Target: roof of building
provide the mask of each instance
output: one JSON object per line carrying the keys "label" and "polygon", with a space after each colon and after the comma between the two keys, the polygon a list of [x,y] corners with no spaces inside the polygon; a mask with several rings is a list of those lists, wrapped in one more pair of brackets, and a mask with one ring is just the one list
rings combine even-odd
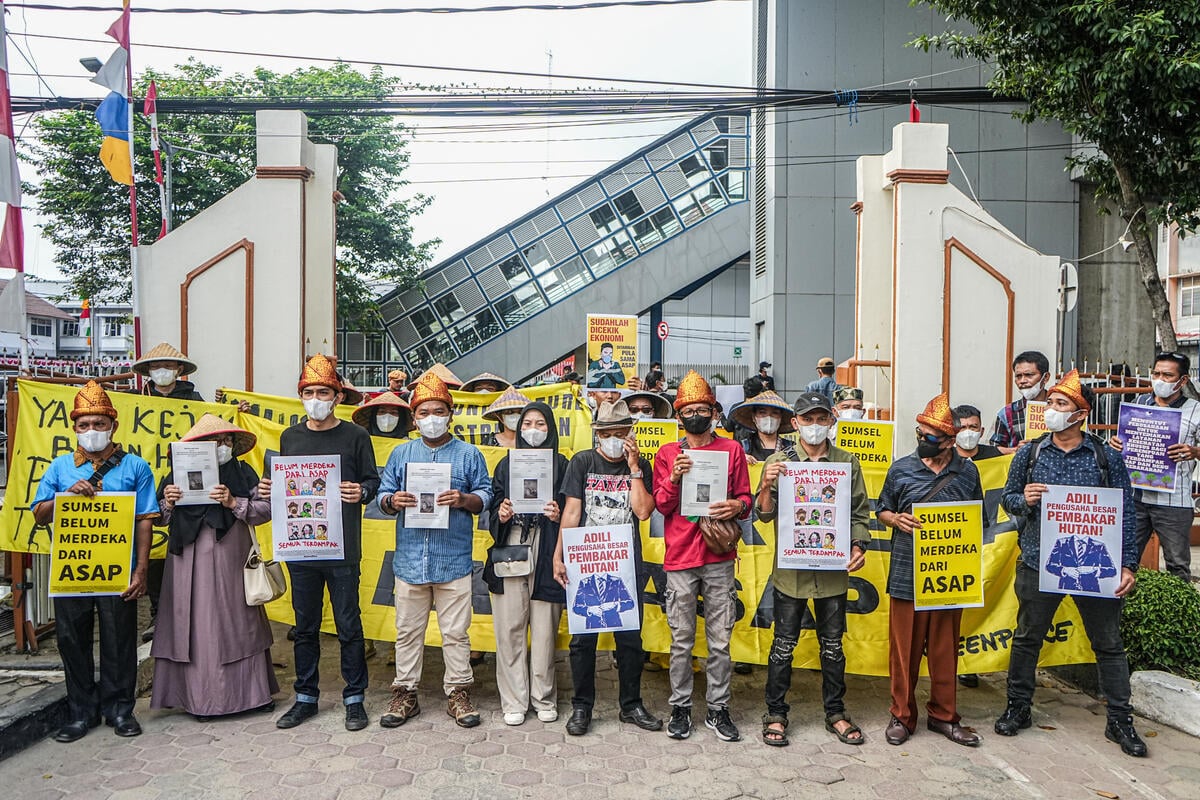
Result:
{"label": "roof of building", "polygon": [[[52,304],[26,289],[25,293],[27,316],[66,320],[76,320],[75,316],[59,309]],[[4,290],[9,283],[9,279],[0,279],[0,293]]]}

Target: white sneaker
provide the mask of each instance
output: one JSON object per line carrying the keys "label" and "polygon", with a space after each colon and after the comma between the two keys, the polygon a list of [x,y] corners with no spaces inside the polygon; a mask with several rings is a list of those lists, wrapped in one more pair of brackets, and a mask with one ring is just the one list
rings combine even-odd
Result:
{"label": "white sneaker", "polygon": [[552,708],[548,709],[542,709],[537,711],[537,716],[540,721],[546,723],[552,723],[558,720],[558,713],[556,708]]}
{"label": "white sneaker", "polygon": [[525,713],[515,712],[504,713],[503,718],[505,724],[511,726],[519,726],[525,721],[526,717]]}

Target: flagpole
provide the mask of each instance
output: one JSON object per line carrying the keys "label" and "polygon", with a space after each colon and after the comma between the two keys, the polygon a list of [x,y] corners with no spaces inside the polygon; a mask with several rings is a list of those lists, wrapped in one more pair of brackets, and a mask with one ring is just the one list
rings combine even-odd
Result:
{"label": "flagpole", "polygon": [[[131,240],[130,257],[132,284],[132,304],[134,335],[134,358],[141,354],[141,310],[138,273],[138,222],[136,200],[136,172],[134,135],[132,49],[128,23],[126,21],[127,50],[129,54],[126,60],[128,133],[131,181],[129,186],[131,229]],[[128,16],[128,0],[125,12]]]}
{"label": "flagpole", "polygon": [[20,372],[24,375],[29,375],[29,327],[25,296],[24,273],[23,221],[21,210],[22,201],[19,180],[19,170],[16,159],[14,130],[12,120],[10,87],[8,75],[6,26],[4,20],[4,2],[0,0],[0,66],[2,73],[3,84],[0,88],[2,92],[3,118],[0,122],[11,153],[6,154],[12,162],[4,165],[11,170],[11,184],[4,187],[4,199],[8,206],[5,216],[3,233],[0,237],[0,248],[3,252],[4,266],[14,269],[15,273],[5,290],[16,293],[15,299],[20,308],[17,324],[19,328],[18,337]]}

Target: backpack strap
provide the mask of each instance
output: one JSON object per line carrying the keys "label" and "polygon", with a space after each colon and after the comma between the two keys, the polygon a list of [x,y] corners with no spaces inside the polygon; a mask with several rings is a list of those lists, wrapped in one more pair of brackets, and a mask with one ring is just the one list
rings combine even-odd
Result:
{"label": "backpack strap", "polygon": [[[1092,442],[1092,449],[1101,478],[1101,486],[1107,488],[1111,487],[1108,460],[1104,440],[1089,431],[1084,431],[1084,436]],[[1026,486],[1032,482],[1032,474],[1034,466],[1043,448],[1049,441],[1052,434],[1047,433],[1032,442],[1033,448],[1027,463],[1025,479]]]}

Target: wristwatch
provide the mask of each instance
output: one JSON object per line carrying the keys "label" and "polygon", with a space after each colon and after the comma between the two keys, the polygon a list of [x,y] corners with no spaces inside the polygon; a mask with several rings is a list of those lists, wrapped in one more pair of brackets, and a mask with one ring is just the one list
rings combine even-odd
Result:
{"label": "wristwatch", "polygon": [[643,477],[643,472],[639,469],[640,470],[630,472],[628,477],[635,478],[639,478],[639,479]]}

